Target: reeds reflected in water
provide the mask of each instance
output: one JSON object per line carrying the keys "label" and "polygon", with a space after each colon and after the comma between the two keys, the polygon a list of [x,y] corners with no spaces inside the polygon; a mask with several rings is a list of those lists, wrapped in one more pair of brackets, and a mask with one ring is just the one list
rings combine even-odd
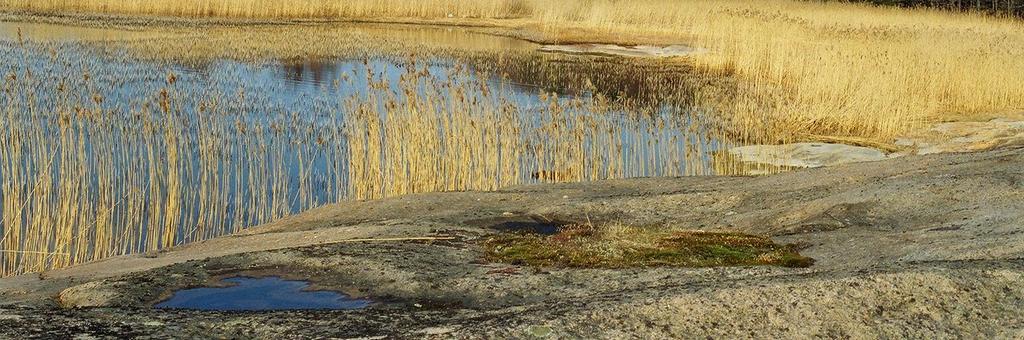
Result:
{"label": "reeds reflected in water", "polygon": [[[662,102],[597,91],[591,80],[575,87],[576,81],[545,81],[537,86],[507,81],[516,68],[476,55],[463,57],[368,55],[300,68],[305,76],[296,76],[295,64],[271,60],[253,63],[214,59],[201,68],[163,61],[144,61],[125,50],[78,43],[0,42],[2,58],[19,62],[5,65],[0,126],[0,167],[2,211],[0,276],[35,272],[118,255],[146,252],[222,235],[343,199],[373,199],[421,192],[495,189],[512,185],[545,181],[574,181],[629,177],[713,174],[716,170],[715,151],[727,146],[721,123],[709,112],[682,104],[667,94]],[[505,77],[490,72],[504,68]],[[560,71],[544,73],[555,79]]]}

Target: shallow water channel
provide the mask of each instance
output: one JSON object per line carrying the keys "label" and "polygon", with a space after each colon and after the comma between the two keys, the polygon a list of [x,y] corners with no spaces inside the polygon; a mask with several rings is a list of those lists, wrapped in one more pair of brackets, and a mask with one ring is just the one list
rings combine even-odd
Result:
{"label": "shallow water channel", "polygon": [[[490,190],[535,181],[581,181],[642,176],[707,175],[716,173],[714,153],[730,145],[714,129],[714,120],[705,111],[649,96],[620,106],[605,93],[622,95],[674,90],[672,85],[651,90],[629,84],[622,89],[593,88],[608,76],[599,72],[559,78],[559,72],[535,73],[537,65],[545,65],[537,45],[511,39],[441,28],[345,27],[337,29],[344,34],[357,34],[365,50],[348,56],[236,58],[230,53],[210,52],[208,58],[195,58],[200,43],[180,43],[172,33],[0,22],[0,74],[4,75],[0,107],[6,108],[0,125],[0,201],[3,201],[1,274],[42,270],[118,254],[135,253],[222,235],[341,199],[370,199],[429,191]],[[443,53],[378,53],[374,38],[396,44],[440,46]],[[156,58],[146,52],[151,46],[182,46],[181,58],[165,49]],[[513,54],[521,59],[543,62],[504,69]],[[633,72],[631,78],[654,77]],[[308,44],[332,43],[328,38]]]}

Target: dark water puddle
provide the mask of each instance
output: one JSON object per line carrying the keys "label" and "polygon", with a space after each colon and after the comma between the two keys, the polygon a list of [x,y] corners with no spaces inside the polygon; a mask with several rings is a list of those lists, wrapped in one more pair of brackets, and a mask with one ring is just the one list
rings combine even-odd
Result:
{"label": "dark water puddle", "polygon": [[529,221],[512,221],[508,222],[504,222],[494,225],[494,228],[502,231],[511,232],[521,232],[544,235],[553,235],[558,233],[559,229],[563,224],[555,222]]}
{"label": "dark water puddle", "polygon": [[539,216],[510,216],[506,217],[501,217],[467,221],[467,224],[498,230],[504,232],[521,233],[543,235],[553,235],[558,233],[563,227],[576,224],[578,223],[560,219],[550,219]]}
{"label": "dark water puddle", "polygon": [[233,285],[221,288],[205,287],[178,291],[169,299],[156,305],[155,308],[224,311],[261,311],[284,310],[330,310],[361,309],[371,305],[371,300],[355,299],[340,293],[329,291],[306,291],[309,282],[285,280],[279,277],[264,277],[260,278],[244,277],[233,277],[222,281]]}

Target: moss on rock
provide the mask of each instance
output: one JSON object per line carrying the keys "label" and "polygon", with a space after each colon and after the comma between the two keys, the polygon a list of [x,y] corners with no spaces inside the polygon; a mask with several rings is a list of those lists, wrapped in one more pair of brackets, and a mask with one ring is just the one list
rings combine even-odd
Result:
{"label": "moss on rock", "polygon": [[494,262],[546,267],[605,268],[649,267],[654,266],[695,267],[743,266],[767,265],[790,267],[808,267],[814,263],[813,259],[800,255],[794,246],[776,244],[767,237],[735,233],[717,233],[713,232],[668,230],[662,228],[619,226],[568,226],[553,235],[543,235],[527,233],[506,233],[489,238],[484,243],[487,259]]}

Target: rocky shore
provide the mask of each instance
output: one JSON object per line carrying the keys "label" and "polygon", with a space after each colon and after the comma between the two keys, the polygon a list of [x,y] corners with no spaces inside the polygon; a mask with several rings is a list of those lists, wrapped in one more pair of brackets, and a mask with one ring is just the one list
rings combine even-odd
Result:
{"label": "rocky shore", "polygon": [[[174,248],[165,252],[115,258],[50,272],[0,279],[0,338],[313,338],[534,338],[654,338],[675,337],[780,338],[803,337],[849,338],[1024,337],[1024,148],[1004,147],[986,152],[921,155],[797,171],[766,177],[715,177],[655,178],[514,187],[498,191],[424,194],[384,200],[338,203],[231,236]],[[817,260],[810,268],[757,267],[588,269],[542,268],[485,262],[479,241],[509,225],[527,225],[539,221],[566,223],[614,223],[655,228],[665,226],[770,236],[776,242],[799,245],[801,253]],[[281,277],[309,282],[315,289],[336,291],[375,301],[366,309],[336,311],[221,312],[153,309],[154,305],[180,289],[217,284],[221,278],[240,275]]]}

